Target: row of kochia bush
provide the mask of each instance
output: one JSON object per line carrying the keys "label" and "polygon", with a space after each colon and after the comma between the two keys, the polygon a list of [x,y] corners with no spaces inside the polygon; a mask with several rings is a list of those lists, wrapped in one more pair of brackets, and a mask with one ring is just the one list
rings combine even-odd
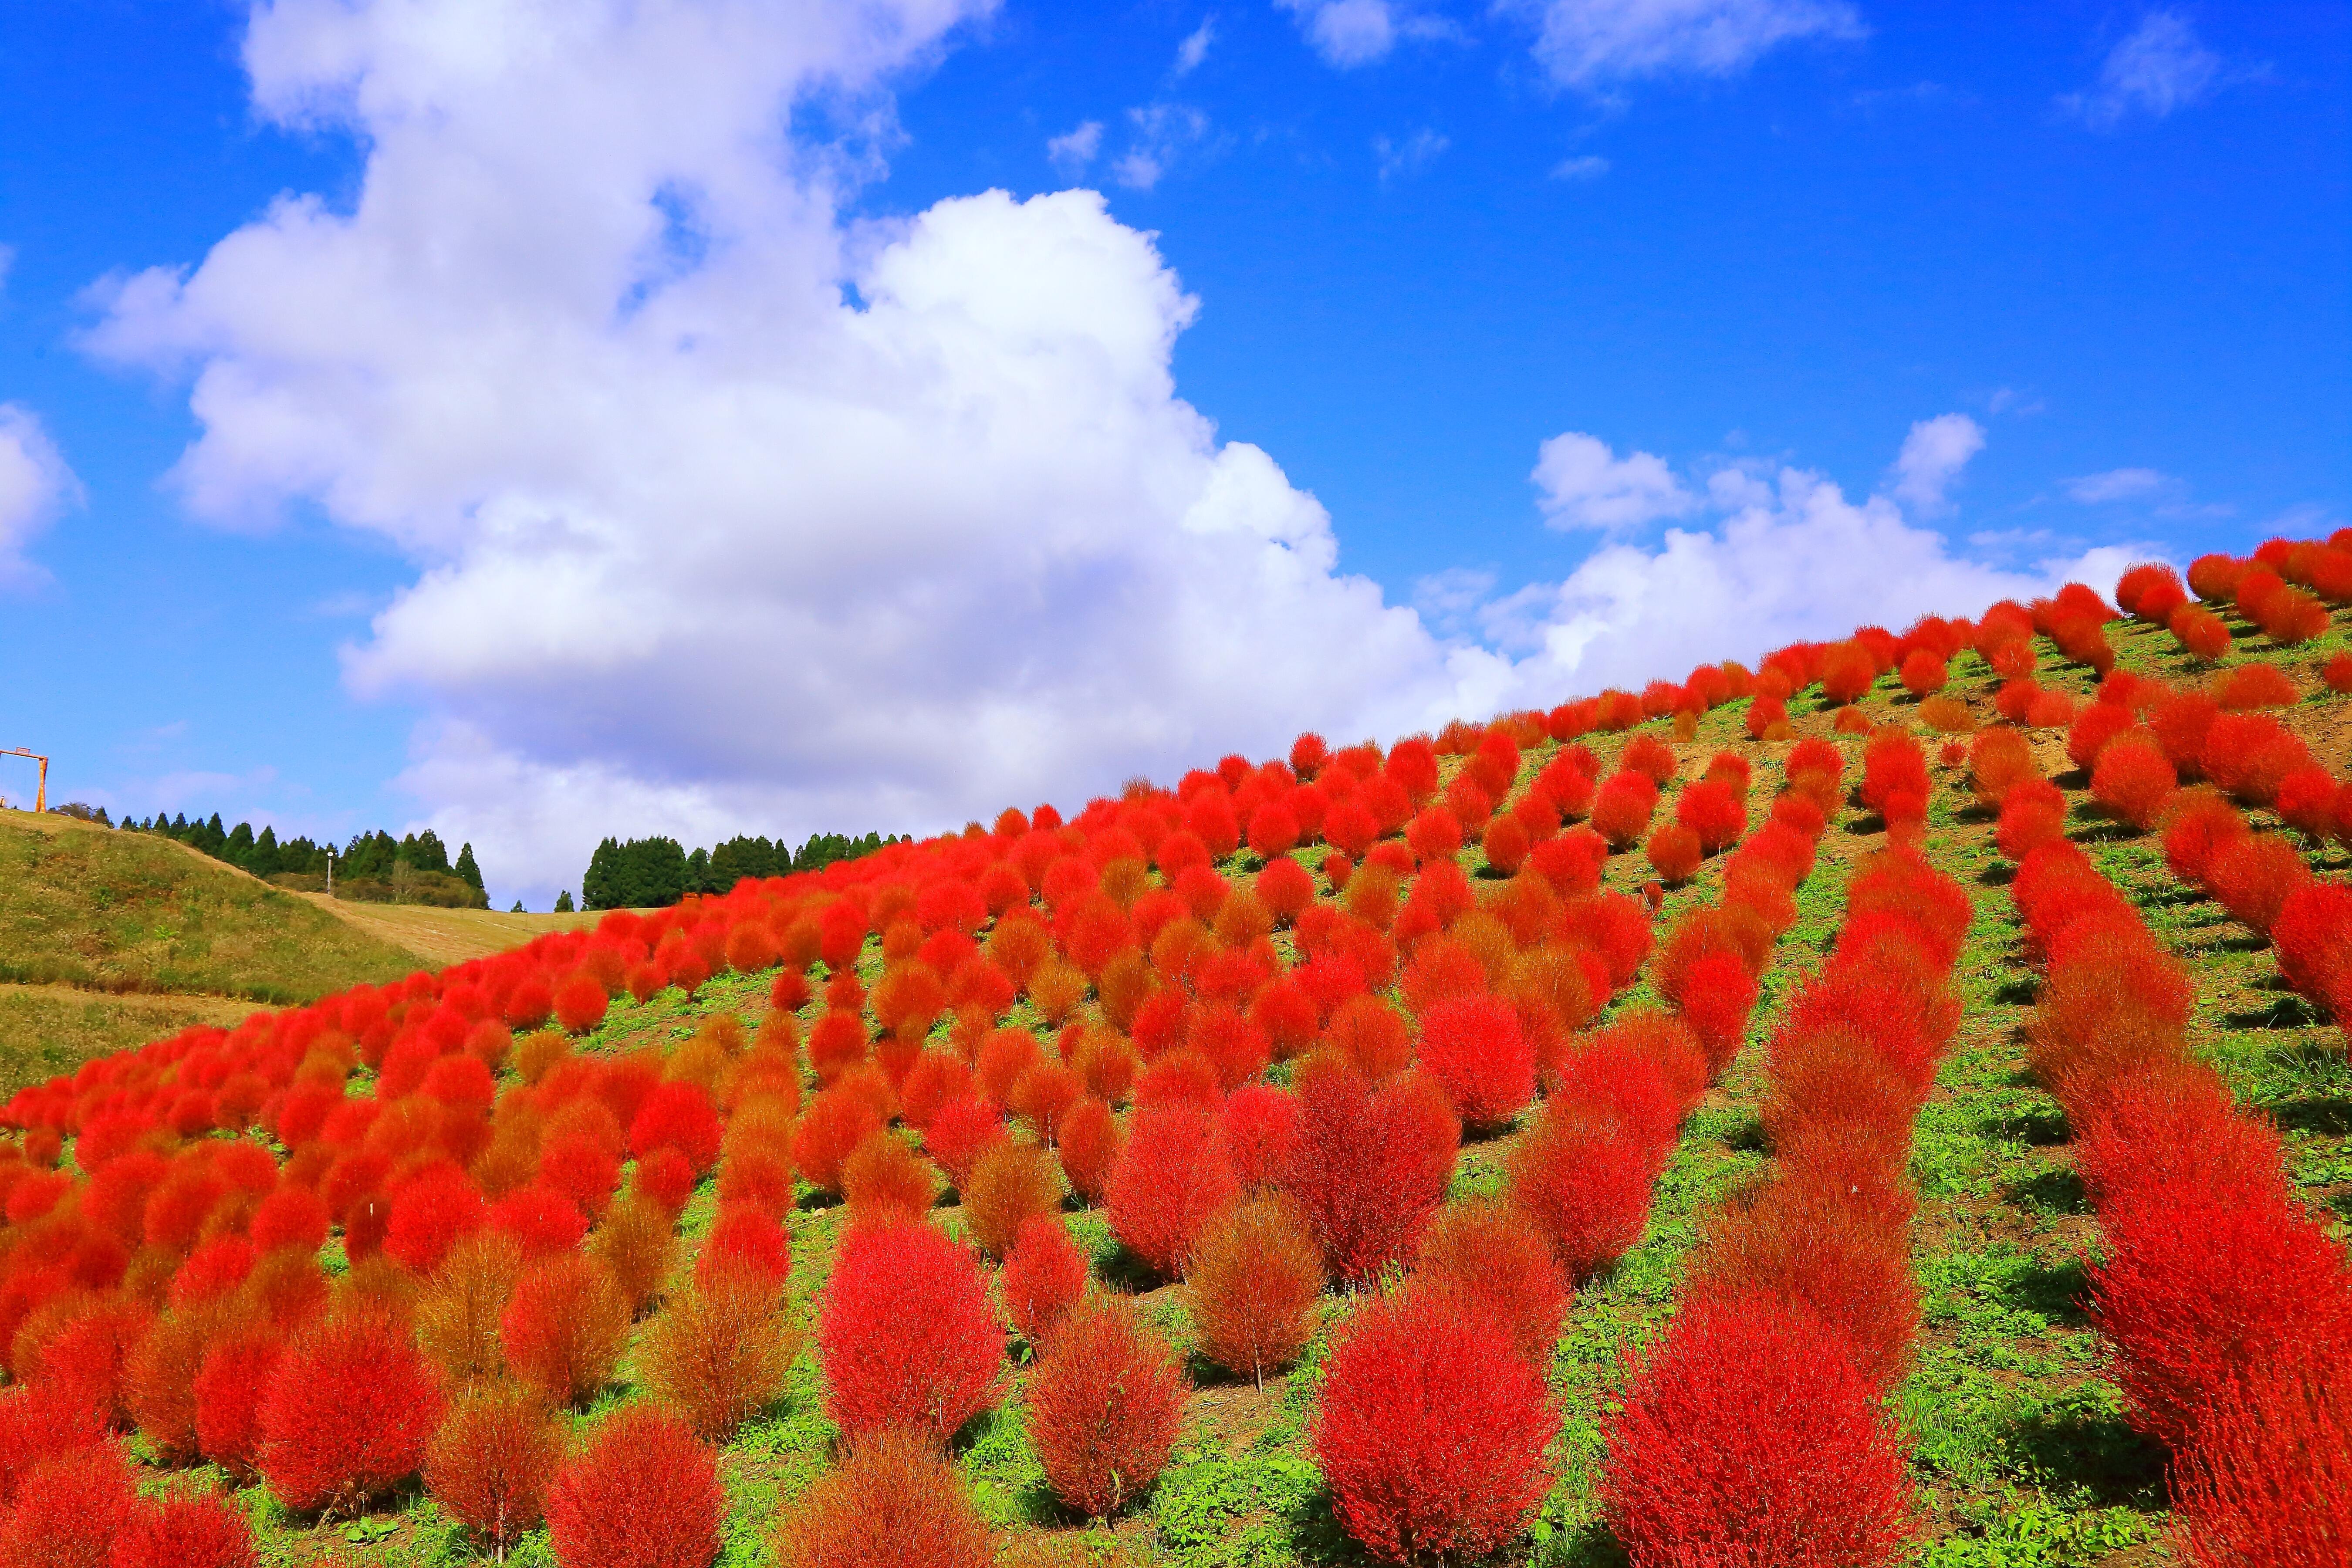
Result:
{"label": "row of kochia bush", "polygon": [[[2342,1248],[2305,1208],[2289,1180],[2280,1136],[2268,1121],[2242,1110],[2189,1041],[2196,981],[2146,926],[2137,909],[2063,832],[2058,792],[2038,773],[1979,770],[1979,789],[2000,800],[2001,851],[2019,862],[2011,890],[2032,959],[2044,973],[2029,1037],[2032,1068],[2067,1111],[2074,1164],[2098,1216],[2104,1257],[2091,1273],[2091,1316],[2115,1351],[2114,1373],[2133,1426],[2169,1448],[2171,1486],[2186,1555],[2200,1566],[2340,1562],[2352,1537],[2352,1391],[2341,1371],[2352,1339],[2352,1282]],[[2351,939],[2340,889],[2315,881],[2282,840],[2267,851],[2220,795],[2184,791],[2164,809],[2166,853],[2178,870],[2210,886],[2240,918],[2273,913],[2282,967],[2295,976],[2302,940],[2338,954]],[[2220,779],[2246,760],[2235,748],[2214,746],[2203,770]],[[2328,984],[2314,974],[2295,982],[2324,995]],[[2309,926],[2290,938],[2284,910]],[[2134,742],[2128,730],[2107,751]]]}
{"label": "row of kochia bush", "polygon": [[[1899,818],[1891,847],[1859,862],[1845,886],[1845,916],[1829,962],[1789,996],[1770,1041],[1762,1121],[1773,1164],[1727,1202],[1685,1274],[1675,1315],[1642,1361],[1609,1427],[1601,1488],[1610,1523],[1637,1565],[1768,1563],[1793,1567],[1889,1563],[1916,1530],[1906,1452],[1882,1401],[1908,1366],[1919,1315],[1908,1238],[1916,1195],[1906,1173],[1912,1125],[1959,1018],[1946,984],[1972,916],[1967,892],[1922,860]],[[1873,743],[1885,775],[1909,774],[1893,760],[1916,742],[1885,735]]]}
{"label": "row of kochia bush", "polygon": [[[0,1357],[27,1390],[0,1398],[0,1479],[11,1540],[104,1546],[181,1531],[154,1561],[236,1561],[235,1520],[199,1498],[164,1511],[125,1503],[119,1432],[135,1426],[163,1461],[203,1457],[264,1481],[295,1510],[354,1510],[419,1469],[450,1511],[490,1542],[510,1541],[546,1510],[563,1562],[693,1562],[717,1541],[716,1439],[774,1396],[799,1339],[784,1303],[794,1178],[847,1199],[851,1224],[814,1329],[847,1461],[796,1517],[788,1551],[827,1562],[909,1498],[938,1497],[936,1453],[883,1434],[947,1431],[1001,1394],[1005,1346],[981,1264],[922,1215],[950,1179],[1007,1317],[1040,1347],[1025,1414],[1056,1489],[1084,1513],[1126,1507],[1164,1455],[1180,1384],[1158,1340],[1118,1300],[1097,1298],[1056,1214],[1064,1191],[1107,1202],[1127,1248],[1186,1288],[1213,1356],[1255,1378],[1294,1355],[1327,1279],[1360,1285],[1406,1265],[1422,1283],[1342,1336],[1317,1436],[1343,1520],[1379,1552],[1421,1554],[1515,1532],[1541,1468],[1481,1467],[1452,1489],[1450,1404],[1423,1419],[1420,1449],[1345,1441],[1346,1348],[1501,1328],[1515,1358],[1445,1363],[1520,1415],[1504,1426],[1532,1442],[1554,1417],[1523,1401],[1567,1285],[1638,1237],[1652,1181],[1699,1076],[1738,1045],[1762,961],[1790,907],[1843,758],[1819,741],[1797,747],[1775,821],[1727,868],[1724,903],[1671,935],[1657,978],[1676,1013],[1579,1033],[1641,967],[1653,940],[1641,901],[1598,890],[1602,858],[1647,831],[1672,750],[1636,737],[1612,772],[1570,742],[1514,795],[1524,747],[1756,695],[1861,649],[1875,670],[1980,636],[1992,616],[1772,655],[1759,679],[1736,667],[1381,750],[1302,738],[1287,763],[1223,764],[1062,819],[1048,808],[813,876],[780,879],[292,1012],[176,1037],[18,1095],[7,1113],[29,1133],[0,1172]],[[553,1029],[593,1030],[609,1002],[781,963],[769,1016],[751,1037],[723,1015],[667,1055],[577,1058]],[[1526,1107],[1538,1081],[1552,1087],[1499,1207],[1439,1209],[1462,1121],[1497,1125]],[[1916,744],[1884,734],[1864,749],[1863,798],[1900,832],[1925,817],[1927,777]],[[1675,826],[1724,845],[1745,827],[1745,770],[1723,759],[1679,794]],[[573,1452],[553,1412],[595,1399],[633,1336],[647,1402],[607,1419]],[[683,1272],[677,1218],[703,1181],[715,1178],[718,1217]],[[1383,1431],[1401,1395],[1372,1374],[1396,1357],[1365,1349],[1361,1410]],[[2017,615],[2057,626],[2092,615],[2074,588]],[[1498,879],[1476,894],[1454,857],[1474,837]],[[1003,1021],[1016,998],[1057,1031],[1049,1042]],[[1296,1058],[1289,1090],[1256,1081],[1270,1061]],[[352,1266],[331,1280],[318,1257],[331,1234]],[[869,992],[856,966],[878,934],[881,972]],[[1319,840],[1322,884],[1286,853]],[[1263,867],[1240,886],[1229,873],[1244,844]],[[287,1154],[231,1135],[259,1125]],[[919,1130],[928,1159],[887,1129]]]}

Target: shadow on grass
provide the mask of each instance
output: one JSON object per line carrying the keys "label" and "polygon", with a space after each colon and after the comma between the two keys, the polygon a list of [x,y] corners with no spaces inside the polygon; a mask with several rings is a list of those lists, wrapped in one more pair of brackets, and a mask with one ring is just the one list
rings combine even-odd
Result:
{"label": "shadow on grass", "polygon": [[2053,1167],[2025,1180],[2005,1184],[2006,1195],[2011,1204],[2032,1212],[2053,1215],[2079,1215],[2092,1212],[2084,1185],[2074,1171]]}
{"label": "shadow on grass", "polygon": [[2082,1306],[2087,1289],[2087,1276],[2082,1262],[2071,1260],[2053,1266],[2021,1268],[2000,1281],[1991,1293],[2005,1305],[2036,1313],[2052,1323],[2082,1326],[2088,1322]]}
{"label": "shadow on grass", "polygon": [[2102,1400],[2097,1390],[2084,1387],[2015,1423],[2004,1436],[2005,1445],[2028,1470],[2049,1478],[2053,1489],[2076,1489],[2091,1506],[2157,1510],[2165,1505],[2164,1455],[2161,1447],[2130,1429],[2109,1397]]}
{"label": "shadow on grass", "polygon": [[2352,1135],[2352,1099],[2335,1095],[2319,1095],[2286,1100],[2270,1108],[2270,1115],[2283,1130],[2335,1137]]}

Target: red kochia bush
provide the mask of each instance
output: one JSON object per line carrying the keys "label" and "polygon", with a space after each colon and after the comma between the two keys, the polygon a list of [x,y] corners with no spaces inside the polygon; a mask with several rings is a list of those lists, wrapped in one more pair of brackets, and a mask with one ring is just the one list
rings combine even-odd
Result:
{"label": "red kochia bush", "polygon": [[122,1448],[110,1442],[74,1449],[34,1466],[19,1484],[12,1510],[0,1530],[0,1568],[107,1568],[114,1538],[136,1508],[136,1476]]}
{"label": "red kochia bush", "polygon": [[355,1306],[314,1323],[298,1334],[280,1357],[259,1411],[262,1438],[258,1467],[273,1495],[290,1510],[334,1515],[356,1510],[417,1471],[441,1417],[445,1402],[433,1371],[403,1328],[382,1310]]}
{"label": "red kochia bush", "polygon": [[1411,1285],[1398,1293],[1369,1301],[1340,1331],[1328,1358],[1311,1442],[1343,1528],[1375,1559],[1394,1563],[1434,1556],[1452,1561],[1482,1556],[1517,1541],[1549,1486],[1543,1451],[1559,1426],[1540,1377],[1516,1352],[1506,1328],[1442,1290]]}
{"label": "red kochia bush", "polygon": [[1659,1161],[1657,1152],[1611,1120],[1559,1100],[1551,1100],[1508,1156],[1511,1200],[1536,1221],[1572,1280],[1580,1281],[1613,1262],[1642,1237]]}
{"label": "red kochia bush", "polygon": [[1409,1256],[1452,1176],[1460,1131],[1443,1090],[1425,1073],[1407,1073],[1376,1088],[1357,1070],[1326,1050],[1306,1059],[1296,1077],[1302,1114],[1288,1190],[1301,1205],[1330,1273],[1357,1284],[1374,1279],[1382,1268]]}
{"label": "red kochia bush", "polygon": [[2198,1434],[2176,1454],[2173,1474],[2176,1518],[2183,1524],[2188,1559],[2197,1568],[2241,1568],[2247,1564],[2276,1564],[2285,1568],[2340,1563],[2352,1535],[2352,1379],[2346,1378],[2331,1347],[2305,1339],[2247,1370],[2213,1394],[2201,1412]]}
{"label": "red kochia bush", "polygon": [[603,1021],[610,1003],[604,986],[583,970],[566,976],[554,989],[553,997],[555,1017],[567,1033],[583,1034],[593,1030]]}
{"label": "red kochia bush", "polygon": [[1148,1489],[1163,1467],[1181,1427],[1183,1386],[1167,1345],[1144,1325],[1136,1308],[1126,1300],[1103,1295],[1076,1307],[1054,1331],[1026,1384],[1028,1433],[1052,1488],[1065,1504],[1093,1519],[1108,1519]]}
{"label": "red kochia bush", "polygon": [[1601,1491],[1611,1526],[1636,1564],[1693,1568],[1718,1564],[1769,1564],[1773,1568],[1856,1568],[1890,1562],[1912,1531],[1912,1490],[1901,1442],[1869,1383],[1857,1373],[1837,1339],[1811,1320],[1761,1297],[1687,1304],[1631,1383],[1621,1412],[1609,1423]]}
{"label": "red kochia bush", "polygon": [[1037,1215],[1025,1221],[999,1274],[1007,1317],[1015,1331],[1033,1342],[1042,1341],[1085,1293],[1089,1275],[1087,1261],[1072,1240],[1063,1221],[1055,1215]]}
{"label": "red kochia bush", "polygon": [[1656,785],[1647,775],[1627,769],[1612,775],[1598,788],[1590,816],[1591,826],[1613,848],[1622,849],[1636,841],[1648,827],[1657,795]]}
{"label": "red kochia bush", "polygon": [[1474,1127],[1493,1127],[1507,1121],[1529,1102],[1534,1094],[1535,1058],[1511,1004],[1489,996],[1464,995],[1437,1003],[1423,1014],[1419,1053],[1421,1061],[1446,1090],[1457,1116]]}
{"label": "red kochia bush", "polygon": [[853,1441],[890,1426],[910,1428],[943,1444],[963,1423],[996,1401],[1004,1357],[1003,1332],[989,1302],[985,1279],[970,1253],[929,1224],[919,1221],[881,1226],[853,1227],[841,1243],[816,1333],[827,1385],[826,1412]]}
{"label": "red kochia bush", "polygon": [[997,1557],[992,1533],[953,1463],[932,1445],[910,1434],[885,1433],[854,1447],[837,1468],[814,1481],[797,1501],[774,1542],[775,1560],[784,1568],[991,1568]]}
{"label": "red kochia bush", "polygon": [[124,1521],[115,1539],[108,1568],[253,1568],[258,1560],[246,1516],[218,1494],[179,1494],[138,1506]]}
{"label": "red kochia bush", "polygon": [[1162,1278],[1174,1279],[1182,1274],[1202,1225],[1238,1187],[1237,1178],[1215,1132],[1215,1120],[1207,1110],[1183,1102],[1145,1107],[1137,1111],[1109,1183],[1108,1201],[1111,1228],[1130,1251]]}
{"label": "red kochia bush", "polygon": [[548,1494],[547,1513],[554,1555],[563,1568],[707,1568],[723,1545],[721,1524],[727,1504],[713,1450],[694,1436],[680,1418],[656,1405],[637,1403],[604,1418],[583,1448],[559,1471]]}
{"label": "red kochia bush", "polygon": [[535,1395],[513,1384],[491,1384],[470,1390],[460,1397],[429,1448],[423,1470],[426,1488],[444,1510],[500,1555],[542,1520],[547,1490],[563,1455],[564,1438],[562,1422]]}

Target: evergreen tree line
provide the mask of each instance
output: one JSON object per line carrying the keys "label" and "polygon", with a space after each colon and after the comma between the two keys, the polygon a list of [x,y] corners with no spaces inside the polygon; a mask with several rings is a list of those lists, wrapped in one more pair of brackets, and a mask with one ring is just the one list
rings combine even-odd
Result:
{"label": "evergreen tree line", "polygon": [[[257,834],[248,822],[226,830],[218,813],[192,824],[183,816],[124,820],[124,829],[157,833],[198,848],[214,858],[262,878],[283,874],[327,876],[331,848],[302,836],[280,841],[268,825]],[[333,850],[335,878],[340,882],[395,880],[395,868],[405,865],[409,871],[456,878],[480,895],[485,888],[470,843],[464,844],[453,863],[438,835],[430,829],[396,839],[383,830],[357,835],[347,845]]]}
{"label": "evergreen tree line", "polygon": [[665,837],[622,841],[607,837],[596,847],[582,884],[583,903],[587,910],[667,907],[689,893],[725,893],[744,877],[764,878],[820,869],[837,861],[860,858],[899,839],[871,832],[857,839],[838,833],[813,835],[796,853],[783,841],[740,835],[708,851],[698,848],[688,854],[677,840]]}

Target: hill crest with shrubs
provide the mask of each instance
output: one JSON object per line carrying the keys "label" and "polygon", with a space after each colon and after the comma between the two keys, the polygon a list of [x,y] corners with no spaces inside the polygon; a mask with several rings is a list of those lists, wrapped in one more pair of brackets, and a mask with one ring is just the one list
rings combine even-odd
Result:
{"label": "hill crest with shrubs", "polygon": [[1061,813],[1051,805],[539,939],[505,953],[155,1042],[15,1095],[0,1183],[0,1561],[240,1565],[366,1537],[400,1562],[512,1552],[575,1568],[774,1564],[1625,1561],[1643,1568],[2032,1563],[2340,1563],[2352,1530],[2347,1024],[2352,1024],[2350,534],[2125,574],[2112,605],[2089,587],[1765,656],[1395,742],[1331,746],[1319,736]]}

